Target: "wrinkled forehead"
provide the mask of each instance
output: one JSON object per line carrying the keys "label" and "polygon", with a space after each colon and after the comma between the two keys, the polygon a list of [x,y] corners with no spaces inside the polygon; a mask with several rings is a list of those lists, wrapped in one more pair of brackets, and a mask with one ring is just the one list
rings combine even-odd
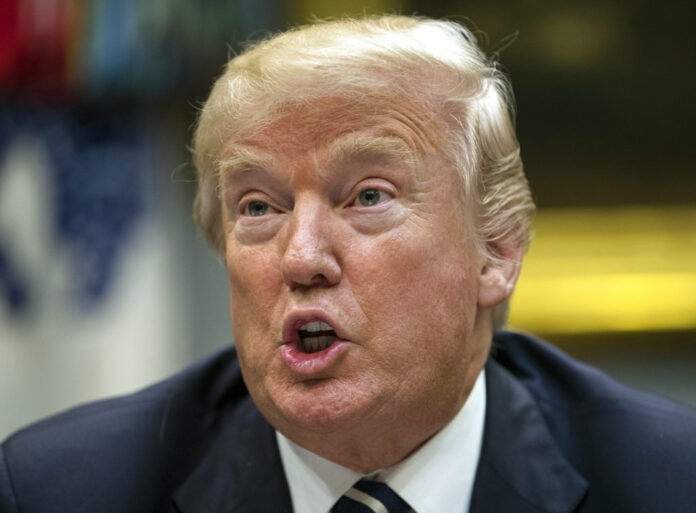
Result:
{"label": "wrinkled forehead", "polygon": [[391,94],[386,90],[367,93],[363,91],[353,91],[339,96],[333,95],[322,96],[308,100],[302,98],[276,102],[261,116],[252,116],[247,123],[240,123],[239,128],[228,142],[228,148],[238,145],[251,145],[266,150],[282,150],[290,156],[296,154],[305,154],[312,149],[329,146],[338,139],[346,139],[350,133],[361,139],[368,137],[398,139],[416,155],[422,156],[439,151],[446,127],[440,109],[432,99],[414,92],[410,94]]}

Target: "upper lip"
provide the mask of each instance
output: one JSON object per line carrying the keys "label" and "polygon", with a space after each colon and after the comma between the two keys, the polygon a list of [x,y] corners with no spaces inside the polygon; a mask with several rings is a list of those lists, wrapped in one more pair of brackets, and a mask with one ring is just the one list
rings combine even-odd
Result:
{"label": "upper lip", "polygon": [[332,320],[325,312],[318,310],[303,310],[292,312],[286,316],[283,326],[282,338],[282,343],[285,344],[299,340],[298,329],[306,323],[318,321],[324,322],[331,326],[339,339],[345,339],[341,328],[336,321]]}

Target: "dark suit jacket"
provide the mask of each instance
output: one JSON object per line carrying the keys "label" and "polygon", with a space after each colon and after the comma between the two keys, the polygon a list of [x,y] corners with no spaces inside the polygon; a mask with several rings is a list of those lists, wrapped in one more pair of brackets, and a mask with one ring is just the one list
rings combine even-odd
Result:
{"label": "dark suit jacket", "polygon": [[[178,512],[182,513],[291,512],[291,503],[272,427],[263,419],[248,396],[240,374],[234,350],[230,349],[190,368],[168,380],[136,394],[83,406],[26,428],[9,438],[0,449],[0,513],[127,513]],[[483,445],[470,511],[501,513],[625,512],[696,513],[696,414],[688,408],[623,387],[596,370],[576,362],[553,347],[518,334],[502,333],[495,337],[497,347],[487,365],[487,407]]]}

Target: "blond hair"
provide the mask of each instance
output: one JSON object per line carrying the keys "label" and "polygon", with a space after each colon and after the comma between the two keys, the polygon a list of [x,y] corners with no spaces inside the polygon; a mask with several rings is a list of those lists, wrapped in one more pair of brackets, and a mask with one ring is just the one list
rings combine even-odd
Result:
{"label": "blond hair", "polygon": [[[253,45],[229,61],[223,74],[216,82],[200,114],[193,142],[193,155],[198,174],[199,187],[194,206],[194,216],[212,247],[219,253],[224,252],[219,186],[222,149],[231,139],[249,129],[269,123],[288,105],[302,106],[320,98],[340,98],[352,101],[361,101],[399,95],[419,104],[435,115],[435,105],[446,126],[438,137],[441,149],[460,173],[464,198],[471,215],[464,221],[472,227],[478,249],[492,264],[505,258],[505,248],[529,244],[534,205],[524,172],[512,119],[514,111],[511,89],[506,78],[478,47],[474,35],[468,30],[455,22],[386,15],[325,22],[299,27]],[[495,329],[504,326],[507,306],[504,302],[494,313]]]}

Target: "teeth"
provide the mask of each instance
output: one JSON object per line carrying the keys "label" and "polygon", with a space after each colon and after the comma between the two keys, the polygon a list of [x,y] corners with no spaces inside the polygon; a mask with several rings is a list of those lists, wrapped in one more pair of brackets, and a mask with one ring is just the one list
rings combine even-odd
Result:
{"label": "teeth", "polygon": [[313,332],[326,331],[331,331],[333,327],[324,322],[316,321],[314,322],[310,322],[300,327],[301,331]]}
{"label": "teeth", "polygon": [[298,329],[298,334],[301,341],[302,349],[307,353],[312,353],[324,350],[330,346],[336,339],[336,335],[332,327],[327,323],[319,321],[314,321],[305,324]]}
{"label": "teeth", "polygon": [[308,353],[312,353],[320,351],[325,349],[329,347],[335,340],[335,336],[318,336],[314,337],[303,338],[301,341],[303,350]]}

